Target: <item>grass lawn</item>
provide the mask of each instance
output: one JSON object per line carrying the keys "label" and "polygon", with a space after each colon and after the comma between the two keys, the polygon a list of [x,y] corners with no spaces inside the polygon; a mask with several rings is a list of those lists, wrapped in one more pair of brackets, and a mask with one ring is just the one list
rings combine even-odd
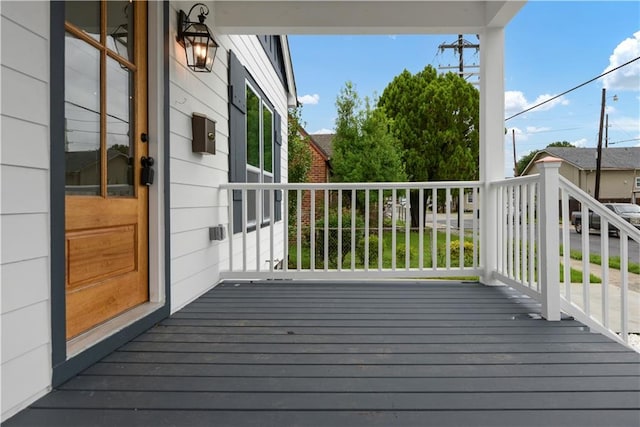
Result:
{"label": "grass lawn", "polygon": [[[406,261],[406,234],[404,228],[396,230],[396,250],[394,255],[392,249],[392,231],[387,229],[383,231],[382,267],[387,269],[392,267],[393,259],[395,254],[396,268],[404,269]],[[352,256],[355,256],[355,266],[360,269],[364,267],[364,240],[362,236],[357,243],[355,255],[351,251],[351,242],[349,234],[346,239],[343,234],[342,268],[350,269]],[[409,262],[410,268],[419,268],[419,233],[412,230],[409,234]],[[432,251],[432,233],[430,229],[425,228],[423,248],[423,268],[433,268]],[[446,234],[442,232],[436,232],[437,247],[436,262],[437,267],[446,268]],[[378,234],[371,234],[369,244],[369,268],[378,268]],[[451,234],[451,248],[450,267],[459,267],[459,239],[458,235]],[[464,261],[464,267],[473,267],[473,239],[465,236]],[[316,268],[324,268],[324,250],[319,248],[323,248],[324,242],[322,235],[318,234],[316,241],[316,255],[315,260]],[[310,266],[310,239],[303,239],[303,245],[301,249],[301,267],[307,270]],[[297,268],[297,252],[294,245],[289,245],[289,268]],[[329,250],[329,268],[337,268],[337,244],[334,240],[333,250]],[[330,239],[330,248],[332,247]]]}
{"label": "grass lawn", "polygon": [[[609,256],[609,268],[620,270],[620,256]],[[628,262],[628,272],[636,274],[640,274],[640,263]],[[590,254],[589,259],[590,263],[598,265],[602,265],[602,257],[598,254]],[[582,252],[577,250],[570,250],[570,258],[577,260],[582,260]],[[560,255],[563,256],[563,248],[561,244],[560,251]]]}

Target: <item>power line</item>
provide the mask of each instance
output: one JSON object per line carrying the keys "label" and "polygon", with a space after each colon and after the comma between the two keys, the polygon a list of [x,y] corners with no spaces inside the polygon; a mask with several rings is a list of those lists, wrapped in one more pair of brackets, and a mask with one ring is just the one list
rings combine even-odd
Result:
{"label": "power line", "polygon": [[615,144],[627,142],[640,141],[640,138],[633,138],[631,139],[621,140],[617,141],[609,142],[610,145]]}
{"label": "power line", "polygon": [[640,59],[640,56],[627,62],[597,76],[587,81],[564,92],[548,99],[540,103],[528,108],[505,119],[507,121],[513,118],[530,111],[573,91],[582,87],[602,77],[619,69],[636,61]]}

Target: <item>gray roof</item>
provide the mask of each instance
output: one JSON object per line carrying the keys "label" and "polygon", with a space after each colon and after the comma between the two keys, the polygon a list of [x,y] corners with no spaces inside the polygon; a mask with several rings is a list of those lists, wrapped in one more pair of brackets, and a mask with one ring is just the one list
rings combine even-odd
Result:
{"label": "gray roof", "polygon": [[[617,169],[621,170],[632,169],[640,169],[640,147],[612,147],[602,149],[602,161],[601,165],[602,169]],[[582,170],[596,170],[596,160],[597,148],[549,147],[541,150],[542,153],[546,153],[559,158],[569,163]]]}
{"label": "gray roof", "polygon": [[309,136],[315,141],[315,142],[324,152],[329,159],[331,159],[333,150],[332,149],[332,141],[335,135],[336,134],[313,134]]}

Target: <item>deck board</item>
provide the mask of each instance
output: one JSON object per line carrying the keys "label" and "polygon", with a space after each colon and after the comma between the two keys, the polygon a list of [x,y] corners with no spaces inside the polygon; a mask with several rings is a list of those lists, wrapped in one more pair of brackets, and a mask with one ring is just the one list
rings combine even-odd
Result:
{"label": "deck board", "polygon": [[111,425],[354,426],[462,426],[467,425],[516,426],[520,425],[613,426],[640,425],[640,355],[594,332],[572,318],[551,323],[537,318],[538,305],[509,288],[487,287],[472,283],[412,282],[348,283],[327,282],[303,283],[289,281],[250,283],[232,281],[224,283],[103,359],[6,422],[7,426],[40,425]]}

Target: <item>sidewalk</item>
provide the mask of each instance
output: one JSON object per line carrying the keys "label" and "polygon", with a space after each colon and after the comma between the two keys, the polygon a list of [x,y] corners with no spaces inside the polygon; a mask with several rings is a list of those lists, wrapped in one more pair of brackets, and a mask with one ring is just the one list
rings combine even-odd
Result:
{"label": "sidewalk", "polygon": [[[612,328],[619,330],[620,326],[621,310],[621,289],[622,275],[620,270],[609,268],[608,271],[609,276],[608,280],[609,316],[609,323]],[[628,294],[629,324],[630,332],[640,333],[640,275],[628,273]],[[602,297],[603,283],[591,283],[589,286],[589,302],[592,315],[600,321],[602,321]],[[584,305],[583,290],[583,283],[571,283],[571,302],[582,309]],[[602,279],[602,266],[595,264],[589,264],[589,273],[593,274]],[[570,263],[571,267],[579,271],[583,270],[582,261],[572,259]],[[564,283],[561,283],[561,291],[564,296],[565,290]]]}

